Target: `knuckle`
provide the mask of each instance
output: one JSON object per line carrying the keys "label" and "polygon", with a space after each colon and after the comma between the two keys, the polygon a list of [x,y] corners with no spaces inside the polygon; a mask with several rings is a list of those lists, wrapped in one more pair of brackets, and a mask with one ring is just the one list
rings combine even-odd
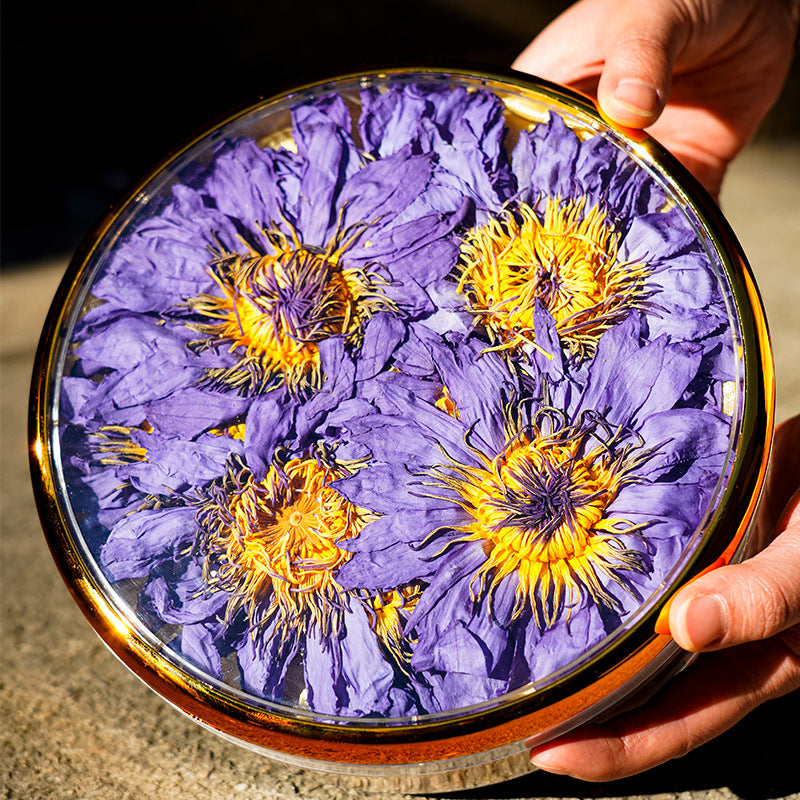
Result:
{"label": "knuckle", "polygon": [[781,641],[792,656],[798,676],[798,681],[800,681],[800,623],[784,631],[780,636]]}
{"label": "knuckle", "polygon": [[656,36],[641,33],[623,32],[615,42],[614,51],[618,59],[635,64],[647,64],[654,61],[661,63],[668,63],[666,52],[668,42]]}
{"label": "knuckle", "polygon": [[796,575],[792,574],[790,569],[777,567],[769,572],[762,570],[758,571],[755,576],[754,584],[757,588],[758,596],[756,600],[760,600],[762,607],[762,617],[766,635],[771,635],[780,631],[800,620],[800,586]]}
{"label": "knuckle", "polygon": [[720,570],[714,579],[717,584],[716,593],[724,598],[728,609],[728,635],[729,643],[760,640],[773,636],[800,621],[800,585],[789,564],[785,567],[773,561],[768,565],[757,557],[749,561]]}
{"label": "knuckle", "polygon": [[756,628],[760,638],[765,638],[781,630],[788,622],[791,612],[791,608],[789,599],[782,583],[772,576],[760,574],[754,575],[751,607],[761,610],[756,619]]}

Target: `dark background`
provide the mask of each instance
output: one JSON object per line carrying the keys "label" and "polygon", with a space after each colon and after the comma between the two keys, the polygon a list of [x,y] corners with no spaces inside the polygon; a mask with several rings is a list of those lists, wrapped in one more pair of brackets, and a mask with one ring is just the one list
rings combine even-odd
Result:
{"label": "dark background", "polygon": [[489,4],[438,0],[404,0],[400,3],[360,0],[232,0],[225,2],[174,0],[141,0],[136,3],[93,2],[41,3],[9,0],[3,4],[3,262],[14,263],[71,251],[111,200],[185,138],[216,117],[248,101],[294,85],[365,68],[407,64],[450,65],[457,61],[506,67],[543,24],[568,5],[564,2],[537,3],[499,0],[497,13],[486,11]]}
{"label": "dark background", "polygon": [[[379,0],[217,0],[141,0],[135,3],[93,2],[59,3],[6,0],[2,8],[2,262],[13,265],[71,252],[109,204],[175,146],[216,117],[248,101],[300,83],[367,68],[410,64],[440,66],[468,63],[478,66],[506,67],[543,26],[570,4],[565,0],[408,0],[390,3]],[[766,125],[764,135],[787,135],[800,129],[800,84],[796,68],[783,100]]]}

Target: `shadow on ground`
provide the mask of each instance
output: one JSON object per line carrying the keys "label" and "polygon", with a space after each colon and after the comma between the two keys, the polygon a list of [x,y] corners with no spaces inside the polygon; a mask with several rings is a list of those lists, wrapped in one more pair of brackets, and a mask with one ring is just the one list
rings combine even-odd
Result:
{"label": "shadow on ground", "polygon": [[799,739],[796,720],[800,719],[800,691],[761,706],[726,734],[693,751],[681,759],[669,762],[644,774],[606,783],[588,783],[570,778],[537,772],[502,784],[466,792],[439,795],[453,800],[511,800],[536,797],[561,798],[609,798],[704,792],[725,787],[743,800],[770,800],[787,797],[800,791]]}

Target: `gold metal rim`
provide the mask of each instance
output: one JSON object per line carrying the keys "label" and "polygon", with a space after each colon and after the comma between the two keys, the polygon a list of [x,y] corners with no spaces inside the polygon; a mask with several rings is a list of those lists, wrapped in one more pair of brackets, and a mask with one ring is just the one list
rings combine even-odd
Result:
{"label": "gold metal rim", "polygon": [[[58,388],[56,364],[64,324],[79,289],[80,278],[101,240],[131,201],[169,164],[214,130],[260,108],[306,92],[363,80],[430,78],[461,79],[534,94],[557,107],[582,112],[603,127],[611,127],[590,99],[556,85],[511,72],[474,73],[467,70],[426,68],[377,70],[318,82],[252,104],[218,121],[165,159],[95,229],[72,260],[54,300],[40,339],[32,380],[29,431],[31,473],[38,510],[54,560],[79,607],[105,643],[140,679],[171,703],[208,726],[244,742],[309,759],[358,764],[405,764],[460,757],[516,742],[543,731],[607,698],[642,670],[671,643],[669,638],[654,634],[653,625],[662,602],[607,651],[567,680],[482,712],[452,718],[385,727],[360,723],[341,725],[284,716],[247,705],[188,674],[144,639],[107,598],[83,559],[58,498],[57,471],[51,438],[53,399]],[[638,156],[679,194],[716,246],[736,304],[744,350],[744,399],[740,423],[739,447],[718,510],[708,527],[711,532],[676,581],[676,587],[722,556],[739,548],[753,521],[765,477],[774,420],[773,364],[765,315],[750,269],[740,246],[713,200],[671,155],[646,134],[614,127],[615,131],[635,148]]]}

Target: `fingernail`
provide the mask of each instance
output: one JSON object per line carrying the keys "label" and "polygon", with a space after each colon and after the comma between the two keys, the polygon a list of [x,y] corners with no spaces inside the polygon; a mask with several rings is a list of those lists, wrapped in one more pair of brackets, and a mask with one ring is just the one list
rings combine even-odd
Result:
{"label": "fingernail", "polygon": [[553,774],[564,775],[570,775],[569,770],[564,766],[562,761],[558,758],[558,754],[554,748],[538,752],[532,749],[530,757],[531,763],[536,767],[542,770]]}
{"label": "fingernail", "polygon": [[727,629],[727,615],[725,606],[719,597],[713,594],[699,594],[692,598],[679,610],[678,619],[678,636],[686,641],[694,651],[712,646],[720,642],[724,636]]}
{"label": "fingernail", "polygon": [[644,117],[654,117],[658,112],[660,105],[659,91],[654,87],[644,82],[634,79],[623,79],[617,85],[613,93],[614,100],[620,105],[630,111]]}

